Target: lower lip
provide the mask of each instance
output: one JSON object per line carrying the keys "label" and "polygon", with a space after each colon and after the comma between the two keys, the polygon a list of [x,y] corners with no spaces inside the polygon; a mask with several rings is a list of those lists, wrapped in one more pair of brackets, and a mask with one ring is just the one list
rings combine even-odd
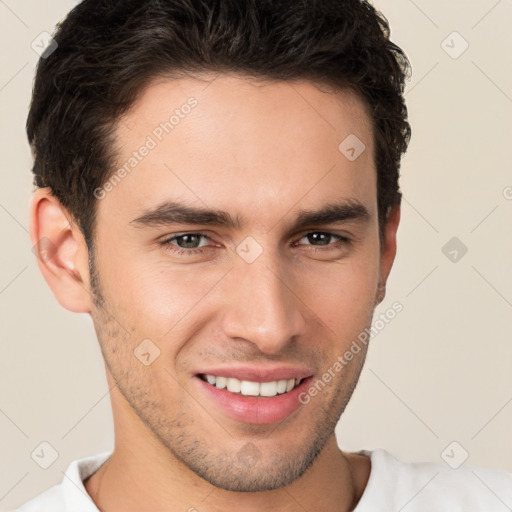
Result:
{"label": "lower lip", "polygon": [[302,405],[299,399],[300,393],[306,389],[312,377],[305,378],[299,385],[289,392],[277,395],[273,397],[261,397],[245,396],[241,394],[229,392],[225,389],[219,389],[211,385],[197,376],[196,379],[206,394],[229,416],[238,421],[255,424],[270,424],[282,421],[292,414]]}

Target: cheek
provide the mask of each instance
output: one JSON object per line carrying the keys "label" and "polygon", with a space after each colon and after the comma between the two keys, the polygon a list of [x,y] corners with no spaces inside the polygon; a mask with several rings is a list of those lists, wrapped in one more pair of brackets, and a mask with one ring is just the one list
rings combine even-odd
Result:
{"label": "cheek", "polygon": [[192,265],[171,265],[164,255],[148,255],[134,254],[122,262],[118,257],[105,261],[102,266],[101,281],[110,300],[119,314],[135,331],[138,337],[154,339],[156,343],[170,337],[175,338],[177,334],[186,335],[185,329],[192,324],[206,298],[222,277],[226,271],[224,267],[201,269]]}
{"label": "cheek", "polygon": [[301,294],[305,303],[318,318],[331,330],[331,334],[343,333],[343,338],[356,335],[369,325],[373,312],[379,274],[379,261],[377,249],[373,248],[364,251],[360,251],[358,255],[335,263],[312,268],[301,273]]}

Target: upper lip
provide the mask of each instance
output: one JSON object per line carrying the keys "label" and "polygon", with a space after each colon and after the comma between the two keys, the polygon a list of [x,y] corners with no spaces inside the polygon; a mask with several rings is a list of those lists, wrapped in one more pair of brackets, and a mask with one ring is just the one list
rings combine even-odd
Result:
{"label": "upper lip", "polygon": [[239,366],[237,367],[224,367],[210,368],[197,373],[199,374],[219,376],[229,378],[235,378],[242,381],[265,382],[294,379],[303,379],[311,376],[313,373],[310,368],[289,366],[259,367]]}

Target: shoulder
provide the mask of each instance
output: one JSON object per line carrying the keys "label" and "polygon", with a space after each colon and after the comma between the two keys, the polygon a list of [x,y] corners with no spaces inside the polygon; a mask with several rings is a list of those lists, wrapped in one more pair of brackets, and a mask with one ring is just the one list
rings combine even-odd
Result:
{"label": "shoulder", "polygon": [[62,484],[58,484],[46,490],[42,493],[31,499],[19,507],[13,512],[43,512],[53,510],[64,510],[64,498],[62,490]]}
{"label": "shoulder", "polygon": [[13,512],[98,512],[97,508],[85,489],[83,481],[95,472],[108,458],[113,453],[109,451],[79,459],[71,462],[66,471],[63,479],[61,483],[50,488],[23,504]]}
{"label": "shoulder", "polygon": [[402,462],[384,450],[379,449],[371,451],[364,450],[358,453],[370,457],[371,468],[366,487],[354,512],[377,510],[381,512],[405,509],[409,512],[431,512],[438,510],[485,512],[497,512],[508,511],[512,505],[512,472],[469,465],[463,465],[455,469],[443,462]]}

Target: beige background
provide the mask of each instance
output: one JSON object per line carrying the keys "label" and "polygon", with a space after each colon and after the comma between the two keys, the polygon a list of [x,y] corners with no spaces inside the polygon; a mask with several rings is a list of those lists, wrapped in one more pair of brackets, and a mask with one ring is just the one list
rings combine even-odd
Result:
{"label": "beige background", "polygon": [[[433,460],[444,464],[443,451],[454,440],[452,460],[470,454],[465,464],[491,466],[512,470],[512,342],[512,176],[511,165],[512,125],[511,0],[446,1],[378,0],[374,4],[389,17],[394,41],[405,49],[413,64],[413,77],[406,92],[414,137],[402,167],[403,212],[397,259],[389,281],[388,296],[376,314],[399,300],[404,310],[374,338],[360,383],[338,427],[340,445],[347,450],[382,447],[404,460]],[[37,56],[30,44],[42,31],[52,32],[55,25],[75,3],[71,1],[0,0],[0,36],[2,40],[2,65],[0,71],[1,128],[0,139],[2,182],[0,204],[2,259],[0,282],[1,344],[0,371],[1,398],[0,403],[0,510],[8,510],[59,481],[71,460],[112,448],[112,420],[103,363],[89,316],[70,313],[59,306],[39,272],[28,236],[28,205],[32,188],[31,161],[24,128]],[[46,471],[33,462],[31,453],[45,440],[60,454]],[[441,249],[454,236],[468,248],[468,253],[453,263]],[[459,55],[467,40],[469,48]]]}

